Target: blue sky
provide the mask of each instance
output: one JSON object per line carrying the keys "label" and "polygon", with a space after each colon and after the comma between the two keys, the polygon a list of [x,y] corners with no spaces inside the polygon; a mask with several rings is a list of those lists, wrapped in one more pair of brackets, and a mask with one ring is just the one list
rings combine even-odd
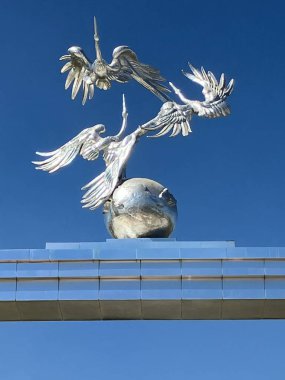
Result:
{"label": "blue sky", "polygon": [[79,159],[69,167],[53,175],[35,171],[31,163],[36,150],[44,151],[56,148],[85,128],[98,123],[104,123],[109,133],[117,131],[121,121],[121,94],[125,91],[129,113],[129,131],[153,117],[161,106],[160,101],[135,82],[123,85],[115,83],[109,92],[97,90],[93,100],[83,107],[79,98],[71,102],[70,91],[64,91],[65,75],[60,74],[61,63],[58,59],[72,45],[81,45],[90,57],[94,57],[93,30],[93,14],[97,15],[103,53],[109,62],[114,47],[124,43],[134,49],[142,61],[160,68],[163,75],[181,88],[188,97],[202,99],[200,89],[181,74],[181,69],[187,69],[188,60],[197,66],[203,65],[218,75],[224,70],[228,79],[235,77],[236,86],[231,98],[232,115],[227,118],[212,120],[194,118],[192,124],[193,134],[187,138],[140,140],[128,166],[128,176],[133,177],[147,177],[159,181],[173,192],[178,201],[179,219],[174,235],[178,240],[236,240],[238,245],[284,246],[285,189],[283,148],[285,140],[283,121],[283,97],[284,27],[281,2],[206,1],[202,3],[187,1],[142,1],[138,4],[131,1],[3,1],[0,22],[3,57],[0,97],[1,139],[0,163],[3,182],[0,203],[0,248],[42,248],[46,241],[88,241],[105,240],[108,236],[103,223],[100,210],[93,212],[81,209],[81,187],[98,174],[103,166],[101,162],[89,162]]}
{"label": "blue sky", "polygon": [[[236,80],[235,90],[231,97],[232,115],[228,118],[213,120],[194,118],[192,122],[192,135],[188,138],[140,140],[128,166],[128,177],[146,177],[157,180],[169,188],[178,199],[179,219],[174,235],[178,240],[235,240],[238,246],[284,246],[285,193],[284,158],[284,4],[280,1],[157,1],[89,1],[85,0],[13,1],[2,0],[0,16],[1,53],[0,120],[0,167],[2,181],[0,203],[0,248],[43,248],[46,241],[100,241],[108,238],[100,210],[93,212],[80,209],[81,187],[98,174],[103,167],[102,161],[91,163],[79,159],[69,167],[53,175],[35,171],[31,163],[35,151],[53,150],[83,129],[97,123],[104,123],[110,134],[117,131],[121,121],[121,94],[125,92],[129,114],[129,131],[153,117],[161,106],[161,102],[136,83],[114,84],[109,92],[97,90],[93,100],[83,107],[79,99],[71,102],[70,93],[64,90],[65,76],[60,74],[61,63],[57,60],[72,45],[82,46],[90,58],[94,56],[92,17],[97,16],[103,54],[109,62],[113,48],[119,45],[127,45],[134,49],[142,61],[160,68],[163,75],[177,85],[190,98],[200,97],[200,90],[180,73],[180,69],[187,69],[188,60],[196,66],[203,65],[218,75],[222,72]],[[284,371],[283,343],[285,335],[283,322],[195,322],[55,323],[0,324],[0,378],[5,380],[24,379],[86,379],[99,377],[105,379],[212,379],[282,379]]]}

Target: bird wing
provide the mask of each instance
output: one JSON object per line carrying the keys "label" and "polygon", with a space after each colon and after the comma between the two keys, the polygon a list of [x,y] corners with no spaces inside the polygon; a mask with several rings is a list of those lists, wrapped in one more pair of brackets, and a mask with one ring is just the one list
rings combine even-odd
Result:
{"label": "bird wing", "polygon": [[136,141],[136,137],[134,133],[127,136],[120,142],[111,143],[104,153],[104,159],[107,165],[106,170],[82,188],[82,190],[87,190],[82,199],[83,207],[93,210],[97,208],[108,199],[109,199],[116,187],[119,181],[125,167],[134,145]]}
{"label": "bird wing", "polygon": [[209,118],[214,118],[222,116],[226,116],[230,113],[230,109],[226,102],[227,97],[232,93],[234,85],[234,81],[233,79],[226,85],[224,74],[221,75],[219,82],[211,71],[206,72],[202,66],[200,70],[194,68],[189,62],[189,66],[192,71],[192,74],[190,73],[183,72],[186,77],[192,81],[197,83],[203,87],[203,93],[205,97],[205,101],[202,102],[198,101],[193,101],[189,100],[187,103],[192,107],[194,112],[198,114],[198,116],[203,116]]}
{"label": "bird wing", "polygon": [[97,136],[97,141],[94,140],[94,131],[95,127],[88,128],[82,131],[75,137],[59,148],[53,151],[49,152],[36,152],[36,154],[40,156],[47,157],[44,161],[32,161],[36,165],[36,169],[46,171],[50,173],[57,171],[61,168],[66,166],[72,162],[78,154],[81,154],[84,159],[91,160],[95,160],[99,155],[100,150],[96,148],[103,139]]}
{"label": "bird wing", "polygon": [[120,46],[115,48],[113,52],[113,58],[111,63],[108,67],[108,75],[109,79],[124,83],[128,81],[132,78],[134,79],[164,102],[169,99],[166,93],[171,91],[160,83],[166,80],[161,76],[159,71],[151,66],[139,62],[137,56],[131,49],[126,46]]}
{"label": "bird wing", "polygon": [[69,54],[61,56],[60,60],[67,60],[67,63],[65,63],[61,70],[61,74],[62,73],[69,71],[66,79],[65,86],[67,90],[73,81],[72,92],[71,98],[74,100],[82,84],[83,92],[82,104],[84,105],[88,97],[92,99],[94,92],[94,87],[95,73],[93,73],[92,66],[85,54],[83,50],[79,47],[74,46],[68,49]]}
{"label": "bird wing", "polygon": [[191,118],[191,110],[189,113],[189,107],[178,104],[174,102],[165,102],[161,108],[157,116],[149,122],[141,126],[142,129],[151,131],[159,129],[161,130],[155,135],[150,137],[160,137],[167,134],[171,131],[170,137],[176,136],[181,132],[183,136],[187,136],[191,131],[189,122]]}

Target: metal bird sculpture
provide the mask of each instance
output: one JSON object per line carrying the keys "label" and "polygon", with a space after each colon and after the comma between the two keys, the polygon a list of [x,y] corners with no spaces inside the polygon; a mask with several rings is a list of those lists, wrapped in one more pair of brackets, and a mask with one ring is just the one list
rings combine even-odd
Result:
{"label": "metal bird sculpture", "polygon": [[103,138],[99,135],[105,132],[105,126],[102,124],[98,124],[92,127],[85,129],[68,142],[59,148],[53,151],[44,153],[40,152],[36,152],[39,156],[47,157],[45,160],[37,162],[37,161],[32,162],[38,166],[35,168],[51,173],[56,171],[70,163],[79,155],[88,160],[96,160],[99,156],[100,152],[103,152],[103,158],[106,164],[106,170],[83,188],[88,190],[83,197],[83,207],[88,207],[92,209],[96,208],[109,198],[124,174],[125,166],[138,136],[134,133],[122,138],[127,125],[127,113],[124,95],[123,97],[123,110],[122,114],[123,120],[121,128],[118,134],[114,136],[108,136]]}
{"label": "metal bird sculpture", "polygon": [[192,101],[183,96],[180,90],[170,83],[171,86],[184,104],[178,104],[173,101],[165,102],[155,118],[140,126],[132,133],[124,137],[123,136],[127,126],[127,112],[124,95],[123,98],[122,125],[118,135],[101,138],[100,134],[105,132],[105,127],[101,124],[85,129],[72,139],[61,147],[51,152],[43,153],[37,152],[39,156],[47,157],[42,161],[35,161],[36,169],[52,173],[69,164],[79,155],[88,160],[95,160],[102,151],[106,166],[106,170],[81,189],[87,190],[82,199],[83,207],[94,210],[111,198],[114,191],[124,179],[126,166],[136,143],[141,137],[151,131],[160,130],[157,134],[149,137],[160,137],[170,133],[170,138],[181,134],[186,137],[191,132],[190,123],[193,114],[210,118],[225,116],[230,113],[226,100],[233,90],[234,81],[232,79],[227,86],[222,73],[219,83],[211,72],[206,73],[203,68],[199,71],[190,65],[193,74],[185,73],[186,77],[199,84],[203,87],[204,101]]}
{"label": "metal bird sculpture", "polygon": [[221,75],[219,82],[211,71],[206,72],[202,66],[200,71],[194,67],[189,63],[192,74],[181,71],[187,78],[203,87],[202,93],[204,94],[205,101],[191,100],[185,97],[182,93],[173,83],[169,82],[170,85],[176,94],[184,104],[180,105],[174,102],[167,102],[162,106],[161,110],[156,119],[154,119],[145,125],[144,128],[150,130],[155,130],[159,129],[158,133],[151,137],[160,137],[171,132],[170,137],[174,137],[180,133],[184,136],[191,132],[190,123],[193,114],[207,118],[215,118],[230,115],[230,109],[226,101],[228,97],[232,92],[234,87],[234,81],[232,78],[227,85],[226,83],[224,74]]}
{"label": "metal bird sculpture", "polygon": [[[169,112],[168,107],[163,107],[158,116],[147,123],[138,127],[135,131],[123,138],[123,135],[126,129],[128,116],[124,96],[123,97],[123,107],[122,116],[123,120],[121,128],[118,134],[114,136],[108,136],[103,138],[99,135],[105,132],[105,125],[99,124],[85,129],[68,142],[56,150],[49,152],[36,152],[36,154],[46,158],[42,161],[33,161],[37,169],[52,173],[68,165],[79,155],[88,160],[94,160],[98,158],[101,151],[106,165],[106,170],[82,188],[83,190],[87,190],[82,199],[83,207],[93,210],[97,208],[109,199],[116,188],[125,177],[125,169],[134,147],[139,138],[148,133],[147,125],[159,125],[162,117],[166,117]],[[185,127],[188,131],[188,122],[184,115],[178,109],[176,113],[176,118],[169,118],[169,122],[173,128],[177,117],[181,122],[181,124],[185,123]]]}
{"label": "metal bird sculpture", "polygon": [[111,81],[115,81],[121,83],[125,83],[132,79],[134,79],[164,102],[168,100],[166,93],[171,91],[160,82],[166,81],[160,74],[159,70],[140,62],[134,52],[128,46],[119,46],[114,49],[111,63],[109,64],[103,59],[99,44],[99,37],[96,19],[94,16],[94,35],[96,55],[95,61],[91,63],[81,47],[73,46],[68,49],[68,54],[61,57],[60,60],[65,60],[69,61],[60,69],[62,73],[69,71],[65,84],[65,90],[73,83],[71,96],[74,100],[82,85],[83,91],[82,105],[84,105],[88,98],[92,99],[94,95],[94,90],[95,86],[104,90],[108,90],[111,86]]}

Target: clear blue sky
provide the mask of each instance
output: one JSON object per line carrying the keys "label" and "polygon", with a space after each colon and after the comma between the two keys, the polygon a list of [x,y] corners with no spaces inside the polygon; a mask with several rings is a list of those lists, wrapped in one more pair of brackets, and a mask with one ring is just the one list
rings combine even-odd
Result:
{"label": "clear blue sky", "polygon": [[[223,71],[236,79],[236,87],[231,99],[232,115],[228,118],[214,120],[192,119],[193,134],[188,138],[143,140],[138,144],[128,167],[129,177],[149,177],[162,183],[174,193],[178,201],[179,219],[174,236],[180,240],[236,240],[238,246],[284,246],[285,191],[284,158],[285,133],[284,124],[284,7],[283,1],[145,1],[90,1],[84,0],[54,1],[12,1],[2,0],[0,18],[1,54],[0,119],[0,168],[2,181],[0,203],[0,248],[43,248],[46,241],[101,241],[108,237],[102,219],[101,211],[93,212],[80,209],[81,187],[100,172],[103,163],[90,163],[79,160],[65,170],[53,175],[35,171],[30,161],[35,159],[34,152],[54,149],[75,135],[82,129],[97,123],[104,123],[111,134],[117,131],[121,121],[121,94],[125,91],[129,113],[129,131],[153,117],[161,105],[159,100],[135,83],[124,85],[114,84],[110,92],[97,90],[93,101],[82,107],[80,100],[71,101],[69,92],[64,91],[65,76],[61,75],[59,57],[72,45],[82,46],[90,57],[94,56],[92,15],[97,15],[103,53],[108,62],[113,48],[119,45],[128,45],[135,50],[142,61],[160,68],[163,75],[181,88],[188,97],[200,97],[200,91],[181,74],[180,69],[187,69],[187,60],[197,66],[203,65],[218,75]],[[197,322],[56,323],[0,323],[0,378],[4,380],[25,379],[134,379],[220,379],[282,379],[284,375],[284,322]]]}

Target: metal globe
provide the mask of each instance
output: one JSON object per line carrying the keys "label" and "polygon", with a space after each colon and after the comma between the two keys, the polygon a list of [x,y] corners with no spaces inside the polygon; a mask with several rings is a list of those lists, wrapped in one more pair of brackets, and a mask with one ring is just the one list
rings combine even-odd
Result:
{"label": "metal globe", "polygon": [[145,178],[134,178],[123,181],[125,182],[118,186],[112,195],[111,199],[104,204],[104,214],[106,226],[111,235],[115,238],[165,238],[169,236],[175,227],[177,216],[177,210],[176,201],[172,194],[162,185],[155,181]]}

